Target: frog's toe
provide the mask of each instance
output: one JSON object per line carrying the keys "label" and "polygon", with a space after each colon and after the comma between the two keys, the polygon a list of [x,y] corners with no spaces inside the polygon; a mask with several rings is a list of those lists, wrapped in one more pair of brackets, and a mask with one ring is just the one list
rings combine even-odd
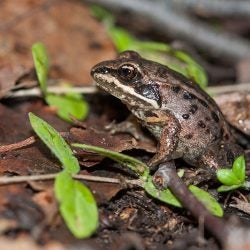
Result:
{"label": "frog's toe", "polygon": [[186,185],[191,185],[189,184],[197,185],[199,184],[208,182],[212,180],[215,180],[215,172],[211,171],[211,169],[208,169],[200,168],[195,171],[192,171],[192,173],[186,174],[185,175],[185,181]]}
{"label": "frog's toe", "polygon": [[133,123],[129,121],[124,121],[122,122],[117,124],[114,122],[110,123],[109,125],[105,126],[105,129],[109,131],[109,133],[113,135],[116,134],[121,133],[125,133],[129,134],[135,138],[137,140],[139,140],[141,136],[141,130]]}

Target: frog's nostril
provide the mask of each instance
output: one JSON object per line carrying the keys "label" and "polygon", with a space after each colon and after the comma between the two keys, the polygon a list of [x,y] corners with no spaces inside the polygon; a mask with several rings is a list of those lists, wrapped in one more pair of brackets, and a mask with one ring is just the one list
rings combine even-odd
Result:
{"label": "frog's nostril", "polygon": [[93,77],[94,75],[95,74],[106,74],[110,72],[109,68],[108,68],[104,66],[97,66],[93,68],[92,67],[91,74]]}

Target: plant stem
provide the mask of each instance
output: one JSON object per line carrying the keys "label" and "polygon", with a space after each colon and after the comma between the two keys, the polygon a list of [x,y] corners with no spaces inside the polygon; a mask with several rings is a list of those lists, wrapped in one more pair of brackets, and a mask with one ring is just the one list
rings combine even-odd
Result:
{"label": "plant stem", "polygon": [[[49,180],[54,179],[57,175],[59,173],[55,173],[53,174],[36,175],[30,176],[15,176],[11,177],[5,176],[0,177],[0,185],[4,185],[18,183],[26,182],[31,181],[36,181]],[[98,176],[94,176],[78,174],[73,176],[74,179],[84,180],[88,181],[99,182],[111,183],[116,184],[122,184],[122,181],[118,179],[114,178],[104,177]],[[140,180],[138,179],[135,179],[131,180],[123,180],[128,184],[140,186],[142,185]]]}

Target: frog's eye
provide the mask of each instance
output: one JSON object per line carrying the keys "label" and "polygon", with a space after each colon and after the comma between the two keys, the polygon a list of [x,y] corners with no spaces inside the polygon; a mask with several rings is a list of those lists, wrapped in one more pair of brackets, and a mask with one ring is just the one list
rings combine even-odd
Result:
{"label": "frog's eye", "polygon": [[134,77],[135,79],[138,73],[138,71],[133,65],[129,64],[125,64],[121,66],[118,69],[118,74],[121,79],[122,80],[126,81],[130,81],[134,79]]}

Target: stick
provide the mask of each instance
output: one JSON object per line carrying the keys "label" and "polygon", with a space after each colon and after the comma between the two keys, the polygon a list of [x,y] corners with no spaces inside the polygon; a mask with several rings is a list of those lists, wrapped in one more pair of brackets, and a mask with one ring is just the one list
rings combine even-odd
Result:
{"label": "stick", "polygon": [[[37,181],[48,180],[54,179],[57,175],[59,173],[56,173],[52,174],[37,175],[29,176],[15,176],[11,177],[5,176],[0,177],[0,185],[4,185],[18,183],[33,181]],[[97,176],[83,175],[79,174],[73,176],[74,179],[87,180],[85,181],[101,182],[117,184],[122,184],[121,180],[114,178],[105,177]],[[140,186],[142,185],[140,180],[136,179],[132,180],[129,180],[125,179],[124,181],[128,184],[130,184]]]}
{"label": "stick", "polygon": [[6,152],[21,148],[32,144],[36,141],[36,137],[34,136],[32,136],[22,141],[15,143],[7,145],[1,145],[0,148],[0,153],[6,153]]}
{"label": "stick", "polygon": [[161,164],[154,176],[154,180],[163,187],[166,188],[168,187],[173,193],[180,201],[183,206],[190,211],[197,221],[202,219],[206,228],[218,239],[222,245],[227,234],[227,229],[225,226],[225,222],[221,219],[210,214],[203,204],[199,202],[196,198],[187,187],[177,174],[176,171],[175,165],[173,161]]}
{"label": "stick", "polygon": [[232,1],[224,0],[212,0],[214,1],[208,0],[172,0],[171,2],[181,8],[193,11],[196,11],[196,13],[200,13],[211,14],[214,16],[225,17],[239,17],[241,18],[245,16],[245,17],[249,17],[250,15],[250,2],[246,0],[230,0]]}
{"label": "stick", "polygon": [[190,211],[197,221],[204,221],[204,225],[206,229],[210,231],[223,247],[223,249],[235,249],[239,250],[250,249],[250,232],[249,228],[244,227],[231,224],[223,219],[210,214],[203,204],[199,202],[176,173],[174,161],[161,164],[154,176],[154,181],[159,185],[166,188],[168,187],[173,193],[180,201],[183,206]]}
{"label": "stick", "polygon": [[[56,94],[74,93],[85,94],[93,94],[98,93],[98,89],[96,86],[92,85],[86,85],[88,86],[78,87],[74,87],[70,88],[66,87],[62,87],[54,86],[48,87],[48,92]],[[215,95],[228,92],[240,91],[245,92],[249,92],[250,90],[250,83],[240,83],[238,84],[227,85],[221,86],[209,87],[208,86],[207,91],[212,94]],[[3,98],[10,98],[27,97],[34,96],[41,97],[42,95],[40,89],[41,88],[36,87],[36,88],[21,90],[11,92],[6,96]]]}
{"label": "stick", "polygon": [[[89,86],[77,87],[71,87],[73,88],[58,86],[50,86],[48,87],[48,91],[49,93],[58,94],[73,93],[86,94],[90,94],[97,93],[98,91],[97,87],[94,85],[87,85]],[[41,97],[42,95],[41,91],[39,87],[34,87],[36,88],[29,89],[25,89],[16,91],[12,91],[5,96],[4,98],[10,98],[25,97],[36,96]]]}

